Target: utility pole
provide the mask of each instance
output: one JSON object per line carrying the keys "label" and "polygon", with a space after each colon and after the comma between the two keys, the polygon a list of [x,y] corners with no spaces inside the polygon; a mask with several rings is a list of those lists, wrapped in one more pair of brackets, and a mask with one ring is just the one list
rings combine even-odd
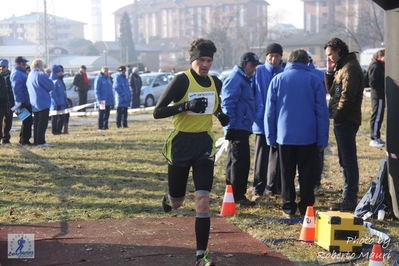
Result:
{"label": "utility pole", "polygon": [[37,11],[36,34],[36,39],[37,43],[36,48],[36,57],[42,58],[47,66],[50,62],[50,49],[57,46],[57,39],[56,19],[54,13],[53,0],[37,0]]}

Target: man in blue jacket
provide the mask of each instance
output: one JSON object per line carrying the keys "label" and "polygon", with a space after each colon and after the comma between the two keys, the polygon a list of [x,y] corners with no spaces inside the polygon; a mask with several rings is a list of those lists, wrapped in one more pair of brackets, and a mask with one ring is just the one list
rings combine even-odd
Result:
{"label": "man in blue jacket", "polygon": [[242,55],[239,65],[234,67],[230,74],[223,82],[221,97],[221,104],[223,112],[231,119],[225,129],[225,139],[229,141],[228,159],[226,169],[226,183],[232,185],[235,202],[240,204],[243,207],[252,206],[256,203],[247,199],[245,195],[246,193],[250,163],[250,154],[249,137],[252,132],[252,126],[255,116],[255,97],[254,92],[251,87],[251,78],[256,68],[260,63],[258,57],[253,53],[249,52]]}
{"label": "man in blue jacket", "polygon": [[[314,195],[314,185],[316,181],[316,153],[324,149],[328,145],[329,123],[329,115],[326,100],[326,92],[321,81],[315,74],[311,73],[308,66],[309,60],[307,52],[302,49],[291,51],[288,59],[288,63],[284,71],[276,76],[271,82],[268,90],[264,123],[267,143],[271,146],[277,146],[280,158],[282,196],[282,206],[284,217],[290,218],[294,216],[298,208],[301,216],[305,215],[308,206],[313,206],[315,200]],[[295,182],[296,168],[298,167],[301,200],[296,204]]]}
{"label": "man in blue jacket", "polygon": [[111,106],[114,102],[114,98],[113,94],[111,81],[108,75],[109,69],[106,67],[102,67],[101,71],[96,78],[94,82],[96,99],[98,103],[99,107],[98,112],[98,130],[108,130],[108,123],[110,112]]}
{"label": "man in blue jacket", "polygon": [[266,48],[266,60],[264,64],[257,67],[252,80],[252,87],[255,93],[255,105],[256,107],[255,120],[252,127],[253,132],[255,135],[254,162],[254,173],[252,193],[254,194],[251,200],[258,200],[265,194],[280,194],[281,192],[280,172],[278,160],[279,160],[277,149],[274,148],[267,145],[264,130],[264,117],[267,92],[270,82],[275,75],[284,71],[282,64],[283,47],[277,43],[271,43]]}
{"label": "man in blue jacket", "polygon": [[116,125],[118,129],[122,127],[127,128],[128,106],[129,108],[131,98],[131,94],[128,80],[126,76],[126,67],[121,65],[118,69],[119,72],[116,76],[115,80],[113,84],[113,88],[115,92],[115,107],[117,108],[116,121]]}
{"label": "man in blue jacket", "polygon": [[26,84],[28,90],[30,103],[32,104],[32,109],[34,116],[34,145],[42,147],[51,147],[51,145],[47,144],[45,140],[45,134],[48,126],[49,116],[49,110],[51,103],[50,92],[54,89],[54,85],[51,81],[48,76],[44,71],[44,62],[39,59],[35,59],[31,66],[32,70],[27,79]]}
{"label": "man in blue jacket", "polygon": [[[31,114],[32,112],[32,107],[29,99],[29,95],[28,90],[26,84],[27,78],[28,76],[25,70],[26,64],[28,61],[25,57],[21,56],[15,57],[15,66],[11,73],[10,79],[15,101],[15,103],[19,103],[21,108],[26,108]],[[30,139],[32,136],[32,130],[33,120],[32,115],[30,115],[22,121],[22,125],[21,126],[19,143],[22,145],[32,145]]]}
{"label": "man in blue jacket", "polygon": [[[54,89],[50,92],[51,102],[50,111],[61,111],[66,109],[66,101],[64,89],[61,79],[63,72],[61,68],[57,65],[53,65],[51,69],[51,73],[50,78],[54,85]],[[62,128],[64,124],[64,118],[65,118],[64,114],[58,114],[53,116],[52,117],[52,134],[56,135],[60,135],[62,132]]]}

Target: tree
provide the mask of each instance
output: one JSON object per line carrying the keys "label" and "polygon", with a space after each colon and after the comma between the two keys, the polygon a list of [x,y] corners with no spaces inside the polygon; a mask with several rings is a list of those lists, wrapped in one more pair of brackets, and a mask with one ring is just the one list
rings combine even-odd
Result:
{"label": "tree", "polygon": [[96,56],[100,54],[95,45],[91,44],[87,46],[86,47],[83,52],[83,55],[88,56]]}
{"label": "tree", "polygon": [[133,42],[130,20],[129,16],[126,11],[125,11],[122,17],[120,27],[120,33],[119,44],[121,53],[121,57],[120,61],[125,63],[132,62],[137,60],[137,56],[136,54],[134,40]]}

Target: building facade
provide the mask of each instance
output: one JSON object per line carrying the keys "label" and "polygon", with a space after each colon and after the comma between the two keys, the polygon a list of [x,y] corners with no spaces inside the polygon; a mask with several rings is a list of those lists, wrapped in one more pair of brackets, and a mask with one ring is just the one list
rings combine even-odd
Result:
{"label": "building facade", "polygon": [[[38,44],[38,36],[44,35],[41,33],[37,33],[38,29],[42,30],[37,24],[39,20],[41,14],[34,12],[24,16],[13,16],[7,19],[0,21],[0,36],[4,36],[18,39],[23,41],[24,44]],[[74,38],[84,38],[84,27],[85,23],[55,16],[57,40],[58,45],[64,45],[68,41]]]}
{"label": "building facade", "polygon": [[120,22],[124,12],[127,12],[131,19],[133,38],[134,42],[143,44],[148,43],[155,39],[172,38],[195,38],[204,36],[208,33],[215,27],[219,27],[228,24],[229,31],[233,31],[234,28],[244,28],[254,23],[255,18],[259,27],[267,28],[267,7],[269,4],[264,0],[143,0],[139,1],[135,0],[132,4],[121,8],[114,13],[115,17],[115,40],[119,39]]}

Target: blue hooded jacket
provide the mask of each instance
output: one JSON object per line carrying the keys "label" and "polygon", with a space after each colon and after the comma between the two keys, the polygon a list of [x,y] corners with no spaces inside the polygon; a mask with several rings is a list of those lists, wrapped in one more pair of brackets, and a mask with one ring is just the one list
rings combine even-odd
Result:
{"label": "blue hooded jacket", "polygon": [[131,102],[131,94],[128,80],[124,74],[120,73],[119,72],[116,76],[113,86],[115,93],[115,107],[129,107]]}
{"label": "blue hooded jacket", "polygon": [[54,90],[50,92],[51,102],[50,110],[57,110],[57,105],[60,105],[61,109],[61,110],[65,110],[67,106],[66,103],[66,98],[65,93],[62,82],[61,81],[57,74],[52,72],[50,78],[54,85]]}
{"label": "blue hooded jacket", "polygon": [[28,90],[26,83],[28,76],[25,70],[20,67],[21,66],[17,66],[12,70],[11,74],[10,79],[13,92],[16,104],[17,103],[22,103],[26,105],[31,105],[30,102]]}
{"label": "blue hooded jacket", "polygon": [[329,127],[329,115],[326,98],[326,92],[320,79],[310,71],[308,66],[302,63],[288,63],[284,72],[274,77],[270,84],[268,91],[266,105],[266,109],[264,118],[266,138],[268,145],[274,145],[277,143],[281,145],[309,145],[315,143],[319,146],[325,147],[328,143]]}
{"label": "blue hooded jacket", "polygon": [[27,85],[30,101],[32,108],[32,112],[38,112],[51,107],[50,106],[51,102],[50,93],[54,88],[54,84],[45,73],[41,71],[37,68],[32,68],[32,69],[29,75],[26,83]]}
{"label": "blue hooded jacket", "polygon": [[114,102],[114,98],[113,93],[111,81],[108,77],[101,73],[99,74],[98,74],[94,82],[95,92],[97,102],[98,101],[105,101],[105,105],[107,106],[111,106]]}
{"label": "blue hooded jacket", "polygon": [[230,74],[224,79],[221,94],[221,106],[224,113],[229,116],[230,120],[229,124],[223,129],[245,130],[252,133],[252,125],[254,121],[255,111],[255,100],[253,91],[250,85],[250,79],[242,69],[242,68],[235,66]]}
{"label": "blue hooded jacket", "polygon": [[325,88],[324,77],[324,72],[322,70],[316,69],[315,65],[313,63],[309,63],[309,65],[308,65],[311,72],[317,75],[322,82],[323,83],[323,87]]}
{"label": "blue hooded jacket", "polygon": [[269,86],[270,82],[275,75],[284,71],[284,68],[282,67],[283,61],[281,60],[279,65],[275,67],[270,63],[267,60],[264,65],[260,65],[257,67],[253,77],[251,86],[255,93],[255,103],[256,109],[255,120],[252,126],[253,133],[261,135],[265,134],[264,127],[264,121],[265,107],[267,94],[267,90]]}

